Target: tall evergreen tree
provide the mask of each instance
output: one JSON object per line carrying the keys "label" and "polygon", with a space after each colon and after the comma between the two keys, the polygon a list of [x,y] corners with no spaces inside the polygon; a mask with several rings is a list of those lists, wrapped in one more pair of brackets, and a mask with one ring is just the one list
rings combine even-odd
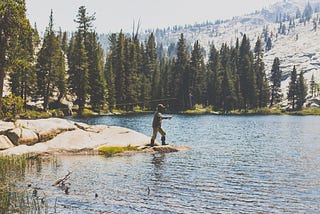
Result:
{"label": "tall evergreen tree", "polygon": [[107,93],[106,98],[108,105],[108,109],[112,112],[114,108],[116,103],[115,94],[115,79],[113,71],[112,54],[111,54],[107,57],[106,62],[104,69],[104,76],[106,80],[106,87]]}
{"label": "tall evergreen tree", "polygon": [[61,47],[65,54],[66,52],[67,54],[68,46],[68,38],[66,30],[65,33],[64,31],[62,36],[61,43]]}
{"label": "tall evergreen tree", "polygon": [[[227,62],[223,72],[222,86],[221,87],[222,92],[221,96],[222,100],[222,106],[225,113],[229,113],[231,110],[235,108],[237,99],[234,85],[234,82],[232,81],[230,67],[230,62]],[[230,60],[228,57],[227,60]]]}
{"label": "tall evergreen tree", "polygon": [[31,30],[29,21],[26,16],[26,6],[24,0],[7,0],[5,1],[0,1],[0,108],[2,105],[2,100],[4,84],[4,80],[7,71],[9,71],[12,64],[14,60],[14,56],[10,53],[20,36],[22,31],[27,31]]}
{"label": "tall evergreen tree", "polygon": [[88,59],[88,66],[89,72],[88,76],[89,80],[88,82],[89,86],[89,91],[88,91],[90,98],[90,103],[94,111],[98,111],[99,113],[105,103],[106,91],[106,89],[105,80],[103,72],[103,53],[102,48],[100,44],[97,40],[97,34],[94,32],[92,32],[87,35],[87,47],[86,47]]}
{"label": "tall evergreen tree", "polygon": [[[105,95],[106,91],[105,86],[105,81],[103,73],[103,54],[101,46],[98,42],[97,35],[93,29],[93,22],[95,19],[94,15],[89,16],[86,9],[84,6],[80,6],[78,12],[75,22],[78,23],[78,29],[73,42],[73,47],[68,49],[73,51],[69,59],[70,63],[69,77],[73,92],[77,95],[77,102],[79,105],[79,113],[82,114],[87,98],[89,99],[93,109],[99,111],[105,102]],[[81,84],[76,82],[81,81]]]}
{"label": "tall evergreen tree", "polygon": [[314,75],[313,73],[310,81],[310,92],[312,97],[313,97],[315,93],[315,90],[316,86],[315,88],[316,83],[315,80]]}
{"label": "tall evergreen tree", "polygon": [[138,101],[139,85],[138,83],[139,81],[138,77],[139,77],[138,73],[139,67],[138,59],[139,49],[139,43],[138,45],[132,40],[128,38],[126,38],[125,43],[125,50],[126,54],[125,55],[125,85],[126,103],[132,103],[131,105],[127,107],[127,110],[133,110],[134,104],[135,106]]}
{"label": "tall evergreen tree", "polygon": [[307,86],[305,82],[304,76],[302,71],[301,71],[298,77],[297,82],[297,99],[296,106],[298,110],[301,110],[306,100],[307,92]]}
{"label": "tall evergreen tree", "polygon": [[72,93],[76,95],[76,99],[75,103],[79,105],[78,114],[82,116],[88,94],[89,85],[88,80],[88,71],[89,69],[87,53],[85,47],[84,41],[81,33],[76,33],[73,39],[72,46],[70,47],[69,60],[68,59],[69,65],[69,72],[68,70],[69,78],[69,88]]}
{"label": "tall evergreen tree", "polygon": [[33,65],[34,63],[34,56],[33,58],[34,50],[34,44],[33,29],[29,28],[30,30],[26,31],[21,30],[20,33],[19,38],[11,50],[12,58],[15,58],[12,62],[12,70],[9,75],[10,77],[10,83],[11,91],[15,96],[19,96],[23,98],[26,108],[26,102],[27,98],[33,95],[35,91],[36,85],[35,70]]}
{"label": "tall evergreen tree", "polygon": [[41,41],[40,38],[37,27],[36,23],[35,22],[34,27],[32,30],[33,30],[33,40],[32,38],[33,43],[33,47],[35,47],[35,48],[39,46]]}
{"label": "tall evergreen tree", "polygon": [[287,98],[288,96],[288,101],[291,101],[292,109],[295,110],[296,106],[296,102],[298,93],[297,76],[297,74],[295,66],[294,66],[292,71],[291,74],[289,85],[288,93]]}
{"label": "tall evergreen tree", "polygon": [[193,49],[191,55],[190,63],[190,67],[186,75],[187,80],[186,85],[188,91],[191,92],[193,98],[193,102],[192,103],[190,99],[189,101],[189,107],[193,109],[193,104],[206,104],[206,77],[204,61],[200,45],[198,41],[195,41]]}
{"label": "tall evergreen tree", "polygon": [[114,33],[110,35],[108,39],[110,43],[109,51],[108,55],[106,59],[106,62],[104,70],[104,75],[106,80],[107,98],[108,106],[110,111],[112,112],[115,107],[116,102],[115,79],[114,68],[116,64],[117,40],[117,35]]}
{"label": "tall evergreen tree", "polygon": [[241,110],[241,107],[244,106],[243,101],[243,97],[241,93],[240,82],[239,74],[238,70],[239,56],[239,40],[237,37],[235,48],[234,46],[231,50],[231,57],[230,61],[231,65],[231,78],[233,79],[233,83],[236,97],[236,103],[235,108]]}
{"label": "tall evergreen tree", "polygon": [[125,90],[126,84],[125,62],[125,37],[121,30],[118,36],[117,43],[115,61],[115,65],[113,66],[114,74],[115,74],[116,98],[117,104],[122,104],[126,102],[126,88]]}
{"label": "tall evergreen tree", "polygon": [[[54,32],[53,25],[53,12],[51,11],[49,22],[44,38],[43,44],[38,54],[37,64],[36,67],[37,73],[38,91],[39,95],[43,98],[43,107],[46,111],[49,107],[49,100],[53,95],[53,93],[59,80],[61,80],[60,84],[63,84],[65,76],[64,75],[65,71],[64,62],[64,58],[62,54],[62,50],[60,46],[60,41],[56,36]],[[64,93],[65,87],[61,85],[61,89],[64,91],[61,93]]]}
{"label": "tall evergreen tree", "polygon": [[221,65],[220,56],[218,51],[213,44],[210,49],[210,51],[207,68],[208,66],[208,81],[207,85],[208,95],[208,100],[210,105],[213,105],[214,108],[219,108],[218,104],[220,103],[219,101],[221,89],[220,72],[221,74]]}
{"label": "tall evergreen tree", "polygon": [[254,67],[255,72],[257,76],[256,75],[257,90],[258,106],[259,108],[266,107],[270,99],[270,96],[269,87],[265,72],[265,65],[263,61],[263,50],[260,38],[258,38],[254,49],[255,56]]}
{"label": "tall evergreen tree", "polygon": [[248,38],[247,39],[246,34],[244,34],[241,44],[239,52],[239,71],[240,85],[242,96],[243,96],[244,106],[243,106],[245,110],[248,110],[248,108],[253,108],[257,106],[257,101],[256,80],[256,76],[254,72],[253,65],[253,56],[251,51],[250,50],[250,42]]}
{"label": "tall evergreen tree", "polygon": [[179,109],[180,110],[186,108],[187,104],[187,100],[188,100],[191,94],[187,87],[187,79],[186,72],[187,72],[189,68],[188,63],[189,65],[189,56],[187,52],[186,41],[183,35],[182,33],[177,44],[177,58],[175,62],[174,68],[173,85],[174,86],[173,97],[177,98],[175,106],[175,109]]}
{"label": "tall evergreen tree", "polygon": [[156,98],[156,97],[159,93],[159,82],[160,84],[159,78],[159,74],[157,58],[157,54],[155,38],[153,33],[151,33],[148,39],[145,44],[145,50],[143,60],[144,58],[143,66],[144,78],[146,82],[143,82],[144,92],[145,93],[144,100],[148,100]]}
{"label": "tall evergreen tree", "polygon": [[271,75],[270,79],[271,83],[271,94],[270,107],[271,107],[276,103],[280,102],[281,100],[282,95],[281,94],[281,84],[282,72],[280,68],[280,61],[278,57],[274,57],[276,58],[274,59],[271,71]]}

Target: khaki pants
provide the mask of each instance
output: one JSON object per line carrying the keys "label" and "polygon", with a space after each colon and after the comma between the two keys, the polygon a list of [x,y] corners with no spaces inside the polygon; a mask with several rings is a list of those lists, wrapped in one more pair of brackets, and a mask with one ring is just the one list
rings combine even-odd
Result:
{"label": "khaki pants", "polygon": [[163,138],[166,134],[166,132],[160,127],[155,127],[153,128],[152,139],[155,140],[158,132],[160,133]]}

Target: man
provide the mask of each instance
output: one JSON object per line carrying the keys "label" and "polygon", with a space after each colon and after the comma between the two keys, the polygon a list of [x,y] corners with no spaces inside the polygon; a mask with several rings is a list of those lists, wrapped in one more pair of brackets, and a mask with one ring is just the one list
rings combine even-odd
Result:
{"label": "man", "polygon": [[157,110],[154,115],[152,126],[153,127],[153,131],[151,139],[151,143],[150,146],[154,146],[154,142],[156,138],[158,131],[161,135],[161,139],[162,145],[169,145],[165,143],[166,138],[166,132],[162,129],[161,124],[163,119],[169,119],[169,120],[173,117],[169,116],[165,117],[161,114],[164,112],[165,108],[165,106],[161,104],[158,104],[157,109]]}

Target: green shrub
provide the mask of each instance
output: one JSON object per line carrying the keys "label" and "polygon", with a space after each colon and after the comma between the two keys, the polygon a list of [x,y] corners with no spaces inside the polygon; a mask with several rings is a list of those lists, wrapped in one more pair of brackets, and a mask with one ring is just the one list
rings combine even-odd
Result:
{"label": "green shrub", "polygon": [[45,118],[49,118],[53,115],[51,113],[47,112],[42,112],[33,110],[29,110],[27,111],[26,111],[20,114],[20,118],[23,119],[36,119]]}
{"label": "green shrub", "polygon": [[15,96],[11,94],[8,96],[3,98],[2,101],[2,105],[0,111],[0,117],[3,119],[13,119],[23,111],[24,101],[21,97]]}

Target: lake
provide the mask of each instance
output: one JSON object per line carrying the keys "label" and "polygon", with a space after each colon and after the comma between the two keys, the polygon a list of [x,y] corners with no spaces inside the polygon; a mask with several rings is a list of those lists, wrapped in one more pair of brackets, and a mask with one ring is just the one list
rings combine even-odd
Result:
{"label": "lake", "polygon": [[[197,116],[181,115],[171,115],[174,119],[163,121],[163,126],[167,133],[167,142],[173,145],[183,145],[193,147],[188,151],[165,154],[140,154],[107,158],[103,156],[82,155],[60,156],[54,163],[46,164],[27,170],[25,180],[21,186],[31,182],[39,189],[38,194],[42,194],[49,205],[49,213],[55,212],[60,213],[319,213],[320,206],[320,117],[316,116],[228,116],[206,115]],[[94,117],[83,119],[72,119],[93,124],[100,124],[120,126],[130,128],[150,136],[151,130],[152,114],[139,115]],[[69,181],[70,185],[69,194],[51,185],[56,179],[65,175],[68,171],[72,171]]]}

